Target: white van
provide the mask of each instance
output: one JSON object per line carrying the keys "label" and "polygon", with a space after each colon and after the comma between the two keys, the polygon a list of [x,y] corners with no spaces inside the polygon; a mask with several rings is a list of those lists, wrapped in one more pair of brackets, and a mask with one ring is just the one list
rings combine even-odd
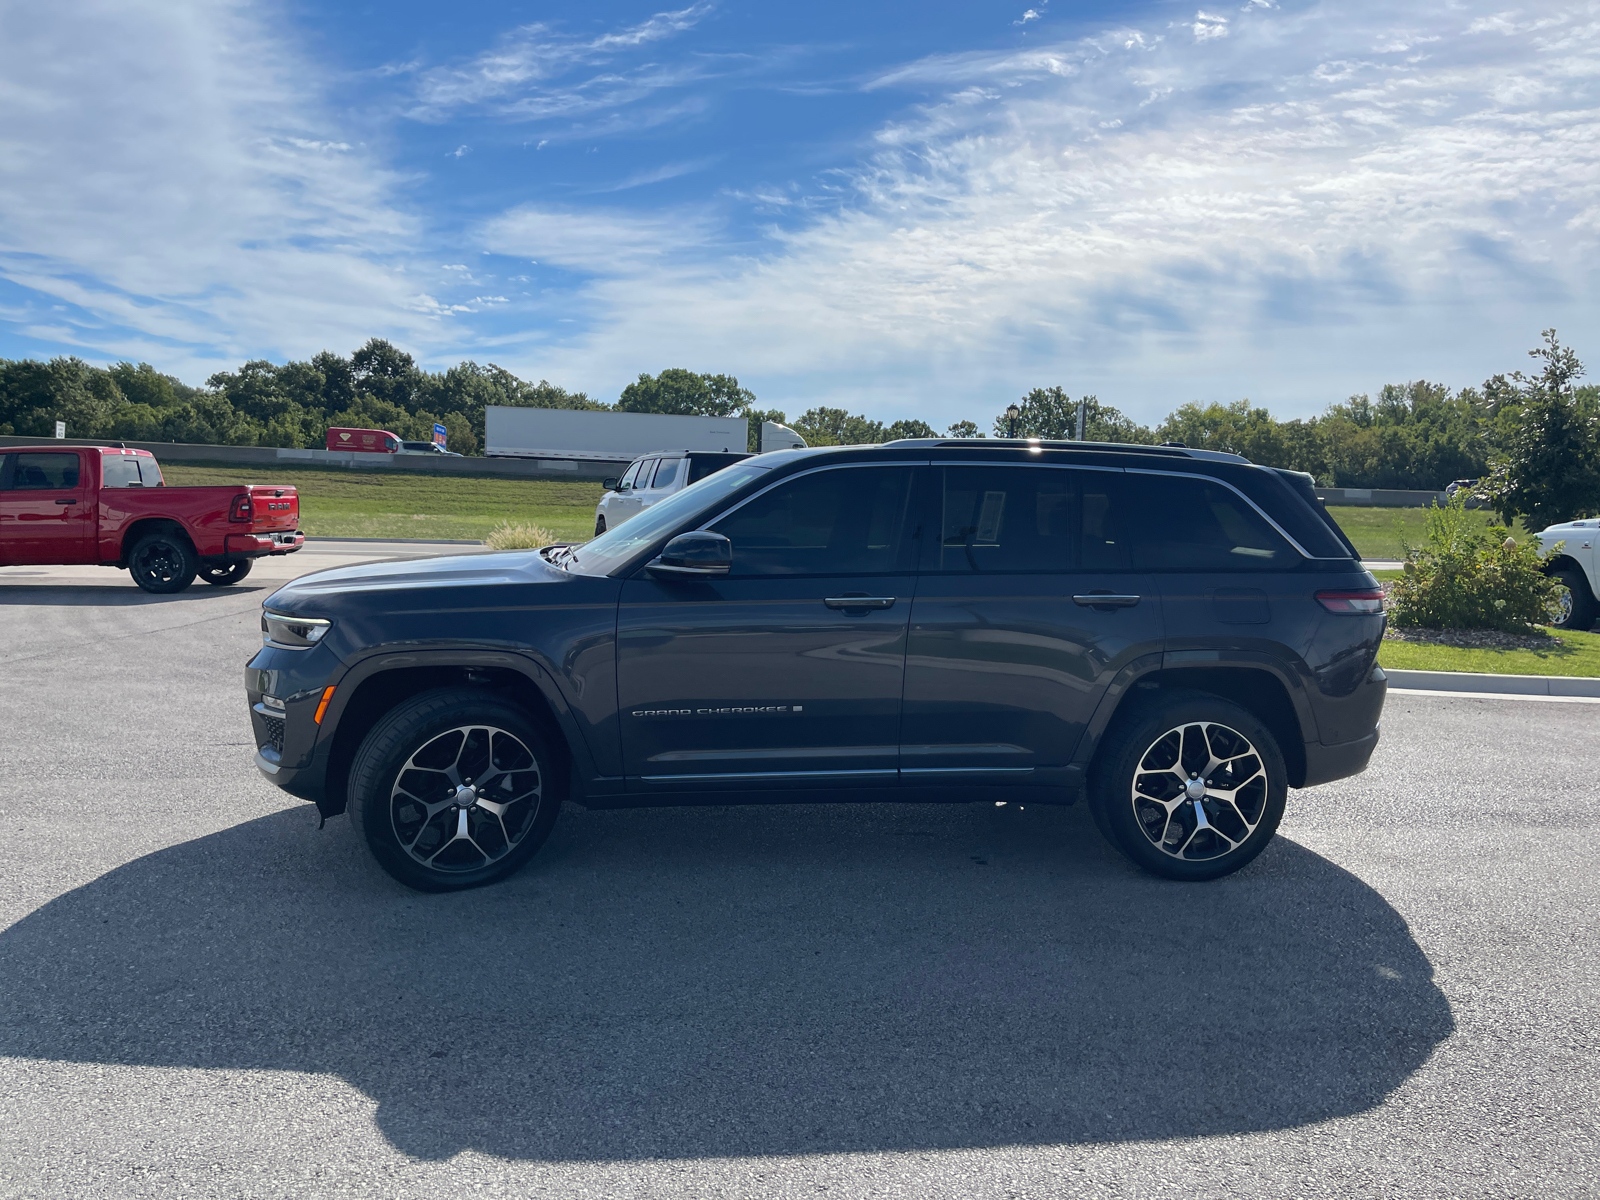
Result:
{"label": "white van", "polygon": [[605,493],[596,508],[594,532],[597,536],[620,524],[656,502],[728,465],[752,456],[744,453],[692,450],[656,451],[635,460],[621,476],[604,480]]}

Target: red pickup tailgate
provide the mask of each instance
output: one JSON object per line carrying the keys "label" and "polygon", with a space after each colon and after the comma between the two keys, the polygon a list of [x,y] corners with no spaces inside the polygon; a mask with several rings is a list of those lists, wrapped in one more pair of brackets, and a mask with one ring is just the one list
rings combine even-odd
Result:
{"label": "red pickup tailgate", "polygon": [[253,518],[250,528],[254,532],[294,531],[299,528],[299,502],[296,488],[266,485],[249,485]]}

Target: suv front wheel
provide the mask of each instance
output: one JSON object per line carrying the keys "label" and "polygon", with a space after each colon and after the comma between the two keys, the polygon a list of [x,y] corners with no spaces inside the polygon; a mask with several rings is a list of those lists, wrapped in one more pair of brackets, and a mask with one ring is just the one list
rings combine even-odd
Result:
{"label": "suv front wheel", "polygon": [[351,819],[384,869],[402,883],[425,892],[457,890],[497,881],[515,872],[531,858],[549,834],[561,804],[559,761],[543,733],[520,709],[475,689],[450,688],[422,693],[388,713],[364,738],[351,767],[348,807]]}
{"label": "suv front wheel", "polygon": [[1287,772],[1280,749],[1270,731],[1247,710],[1221,697],[1195,692],[1169,692],[1141,706],[1108,737],[1097,758],[1091,781],[1095,820],[1112,844],[1137,865],[1156,875],[1175,880],[1200,881],[1226,876],[1250,862],[1272,838],[1282,817],[1287,795]]}

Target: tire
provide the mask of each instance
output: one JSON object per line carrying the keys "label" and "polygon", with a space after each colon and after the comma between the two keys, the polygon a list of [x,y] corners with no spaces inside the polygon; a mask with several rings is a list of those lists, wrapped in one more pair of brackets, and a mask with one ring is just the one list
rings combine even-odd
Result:
{"label": "tire", "polygon": [[231,562],[203,564],[199,572],[199,578],[209,584],[216,586],[228,586],[243,580],[250,572],[254,562],[249,559],[239,559]]}
{"label": "tire", "polygon": [[1549,623],[1551,627],[1560,630],[1588,631],[1593,625],[1597,615],[1595,598],[1582,571],[1572,568],[1562,568],[1551,572],[1551,576],[1565,587],[1558,600],[1559,612]]}
{"label": "tire", "polygon": [[165,530],[146,535],[134,547],[128,559],[130,573],[135,583],[145,591],[156,594],[171,594],[183,591],[194,581],[200,565],[192,546],[183,534]]}
{"label": "tire", "polygon": [[1273,837],[1285,809],[1288,775],[1279,745],[1265,725],[1241,706],[1205,692],[1174,691],[1142,704],[1120,721],[1098,752],[1091,775],[1090,803],[1096,807],[1096,821],[1113,845],[1135,864],[1158,877],[1182,881],[1205,881],[1232,874],[1254,859]]}
{"label": "tire", "polygon": [[[480,689],[452,688],[427,691],[393,709],[364,737],[352,764],[348,792],[350,817],[380,865],[398,881],[417,890],[433,892],[460,890],[499,881],[521,868],[543,844],[555,822],[565,785],[565,762],[547,735],[521,710]],[[490,802],[487,792],[510,797]]]}
{"label": "tire", "polygon": [[606,521],[604,515],[600,515],[596,517],[595,532],[594,536],[598,537],[606,532]]}

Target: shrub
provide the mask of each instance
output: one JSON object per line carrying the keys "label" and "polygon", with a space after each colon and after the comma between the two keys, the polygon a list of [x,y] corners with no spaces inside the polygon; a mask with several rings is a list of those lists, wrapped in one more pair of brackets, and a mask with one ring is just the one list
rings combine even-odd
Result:
{"label": "shrub", "polygon": [[1484,526],[1467,513],[1465,489],[1453,496],[1445,507],[1434,506],[1427,513],[1426,540],[1420,548],[1407,545],[1403,576],[1392,587],[1393,621],[1397,625],[1436,628],[1490,629],[1527,633],[1550,619],[1560,584],[1543,574],[1544,559],[1533,539],[1519,545],[1502,526]]}
{"label": "shrub", "polygon": [[560,540],[554,532],[544,527],[523,523],[502,522],[490,531],[484,541],[490,547],[497,550],[524,549],[538,549]]}

